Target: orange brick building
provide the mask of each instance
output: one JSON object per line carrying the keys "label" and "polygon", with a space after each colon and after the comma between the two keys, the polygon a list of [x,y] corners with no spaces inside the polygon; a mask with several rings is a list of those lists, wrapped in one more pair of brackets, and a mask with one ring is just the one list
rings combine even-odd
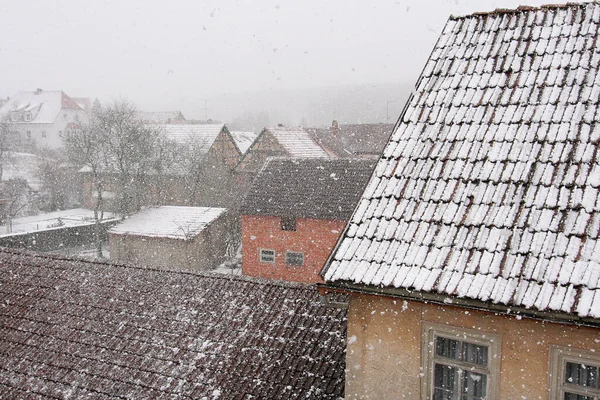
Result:
{"label": "orange brick building", "polygon": [[274,158],[269,160],[253,182],[242,206],[242,269],[244,275],[291,281],[310,283],[323,282],[319,273],[351,216],[375,164],[375,159],[335,159],[315,158],[307,159]]}

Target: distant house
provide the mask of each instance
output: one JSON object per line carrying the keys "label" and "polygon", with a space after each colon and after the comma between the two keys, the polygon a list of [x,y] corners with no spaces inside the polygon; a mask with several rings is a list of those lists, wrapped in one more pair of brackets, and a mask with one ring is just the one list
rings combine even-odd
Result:
{"label": "distant house", "polygon": [[259,135],[253,132],[243,131],[230,131],[231,135],[239,150],[242,156],[244,155],[254,142]]}
{"label": "distant house", "polygon": [[61,91],[45,91],[38,89],[34,91],[27,91],[19,92],[8,100],[0,109],[0,118],[10,121],[13,129],[21,145],[28,146],[37,146],[55,149],[63,147],[62,137],[67,130],[75,130],[80,129],[80,124],[87,121],[87,114],[78,104],[65,93]]}
{"label": "distant house", "polygon": [[236,168],[236,172],[241,175],[246,177],[249,183],[263,166],[269,157],[287,157],[310,158],[328,158],[329,156],[325,151],[304,129],[295,127],[286,127],[279,125],[278,127],[268,128],[264,128],[246,152]]}
{"label": "distant house", "polygon": [[380,156],[390,136],[394,126],[393,124],[376,123],[370,124],[344,124],[340,125],[334,120],[330,128],[308,128],[307,130],[313,139],[330,154],[337,157],[351,157],[353,158],[365,156]]}
{"label": "distant house", "polygon": [[327,258],[341,234],[355,207],[376,163],[374,159],[338,159],[316,158],[292,159],[269,159],[254,181],[241,207],[242,221],[242,270],[244,275],[310,283],[322,281],[319,274]]}
{"label": "distant house", "polygon": [[147,112],[139,111],[138,115],[140,119],[147,123],[154,124],[179,124],[186,123],[186,120],[181,111],[169,111],[151,112]]}
{"label": "distant house", "polygon": [[190,271],[197,271],[213,269],[224,261],[227,247],[226,235],[228,229],[225,209],[220,208],[163,206],[144,209],[111,228],[108,232],[110,257],[115,261],[166,269]]}
{"label": "distant house", "polygon": [[323,273],[323,292],[349,292],[346,399],[436,399],[597,399],[600,395],[600,194],[600,117],[598,103],[600,88],[600,55],[596,41],[600,33],[600,3],[571,4],[555,6],[529,7],[449,18],[417,83],[416,90],[400,118],[358,206]]}
{"label": "distant house", "polygon": [[344,351],[346,310],[323,306],[315,289],[298,284],[207,273],[186,273],[69,259],[53,256],[0,249],[1,300],[0,325],[0,351],[2,370],[0,377],[0,397],[4,399],[34,398],[39,399],[125,398],[130,399],[313,399],[336,400],[344,397]]}

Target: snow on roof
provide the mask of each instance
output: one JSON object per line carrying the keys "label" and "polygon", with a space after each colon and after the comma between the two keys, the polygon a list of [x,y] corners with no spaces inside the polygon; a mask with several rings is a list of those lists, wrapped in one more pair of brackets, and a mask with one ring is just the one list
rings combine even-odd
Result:
{"label": "snow on roof", "polygon": [[167,124],[175,122],[184,122],[185,119],[181,111],[169,111],[149,112],[139,111],[138,114],[139,118],[148,123],[163,124]]}
{"label": "snow on roof", "polygon": [[396,127],[331,262],[323,272],[326,282],[354,283],[382,288],[401,288],[542,311],[561,312],[600,319],[600,153],[600,117],[598,103],[600,91],[600,57],[595,40],[600,31],[600,4],[590,3],[450,18],[424,69],[413,96]]}
{"label": "snow on roof", "polygon": [[24,112],[28,111],[32,112],[32,119],[25,123],[38,123],[53,124],[61,110],[67,109],[83,111],[75,101],[74,101],[62,91],[41,91],[25,91],[19,92],[15,95],[5,104],[0,109],[0,115],[3,116],[13,112]]}
{"label": "snow on roof", "polygon": [[20,398],[55,399],[59,398],[208,399],[258,398],[263,399],[338,399],[343,397],[345,360],[346,310],[328,307],[320,303],[318,292],[312,287],[301,284],[221,274],[172,272],[97,262],[5,249],[0,249],[0,278],[2,293],[0,320],[0,346],[2,353],[1,393],[3,398]]}
{"label": "snow on roof", "polygon": [[327,128],[308,128],[307,130],[317,143],[333,152],[339,157],[354,157],[367,154],[380,155],[386,145],[394,126],[393,124],[375,123],[371,124],[342,124],[336,127],[334,126]]}
{"label": "snow on roof", "polygon": [[179,143],[185,144],[190,140],[197,140],[204,144],[200,150],[206,153],[210,148],[218,135],[224,128],[224,124],[163,124],[159,127],[166,135],[169,138]]}
{"label": "snow on roof", "polygon": [[328,157],[328,155],[311,137],[304,129],[297,127],[276,127],[272,128],[265,128],[265,131],[271,133],[276,139],[292,157],[300,157],[304,158],[311,157]]}
{"label": "snow on roof", "polygon": [[241,131],[231,131],[230,133],[238,148],[242,154],[246,153],[246,152],[258,136],[258,134],[253,132]]}
{"label": "snow on roof", "polygon": [[108,233],[123,235],[130,235],[179,239],[187,240],[196,236],[213,221],[222,215],[227,210],[223,208],[195,207],[165,206],[144,209],[111,228]]}

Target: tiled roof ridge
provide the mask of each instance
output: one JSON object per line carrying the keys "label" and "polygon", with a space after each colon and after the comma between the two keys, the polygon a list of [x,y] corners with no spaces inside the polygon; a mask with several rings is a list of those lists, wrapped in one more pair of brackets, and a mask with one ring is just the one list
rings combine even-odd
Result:
{"label": "tiled roof ridge", "polygon": [[284,281],[253,277],[242,275],[224,274],[208,271],[184,271],[166,270],[148,266],[138,266],[133,264],[123,263],[119,263],[108,260],[106,261],[94,260],[73,256],[68,257],[56,254],[35,252],[29,250],[0,247],[0,253],[28,256],[32,258],[43,258],[51,260],[64,261],[69,261],[98,266],[117,267],[125,269],[129,269],[158,272],[167,274],[186,275],[196,276],[218,280],[238,281],[270,286],[277,286],[292,289],[300,289],[305,290],[310,288],[310,285],[297,282]]}
{"label": "tiled roof ridge", "polygon": [[523,12],[536,11],[555,9],[565,9],[573,7],[584,7],[591,4],[600,4],[596,1],[588,1],[586,2],[573,2],[550,4],[546,4],[539,6],[535,6],[521,5],[514,9],[508,8],[498,8],[492,11],[475,12],[471,14],[457,16],[453,15],[450,16],[449,20],[457,20],[475,17],[494,16],[506,14],[514,14]]}

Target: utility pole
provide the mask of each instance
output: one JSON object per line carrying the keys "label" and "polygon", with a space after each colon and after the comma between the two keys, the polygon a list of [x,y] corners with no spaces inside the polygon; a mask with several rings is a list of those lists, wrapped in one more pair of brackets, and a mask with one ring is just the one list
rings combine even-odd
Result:
{"label": "utility pole", "polygon": [[392,100],[387,100],[386,103],[386,123],[389,124],[389,104],[396,102]]}

